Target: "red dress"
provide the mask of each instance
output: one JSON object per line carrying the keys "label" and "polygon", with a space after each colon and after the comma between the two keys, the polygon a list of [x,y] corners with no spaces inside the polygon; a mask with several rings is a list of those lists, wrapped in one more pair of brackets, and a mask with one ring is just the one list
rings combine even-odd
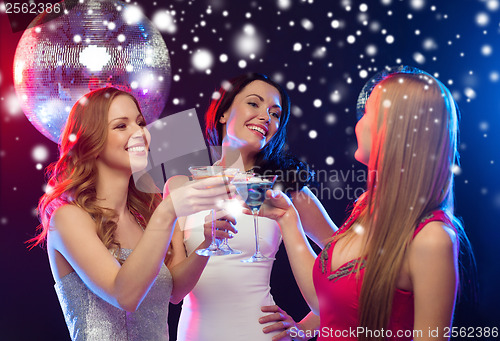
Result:
{"label": "red dress", "polygon": [[[333,272],[331,268],[331,258],[336,241],[332,240],[317,257],[313,270],[313,279],[319,303],[320,321],[320,328],[318,340],[357,340],[358,332],[362,332],[366,335],[383,336],[390,340],[411,340],[414,320],[414,297],[412,292],[396,289],[394,296],[392,312],[388,329],[381,331],[360,330],[358,316],[359,300],[364,273],[364,260],[357,259],[346,262]],[[453,226],[445,212],[438,210],[421,220],[416,229],[413,238],[427,224],[432,221],[441,221],[448,225]],[[337,233],[346,231],[358,217],[361,209],[355,209],[351,215]],[[357,266],[354,272],[352,269]],[[359,278],[356,277],[359,271]]]}

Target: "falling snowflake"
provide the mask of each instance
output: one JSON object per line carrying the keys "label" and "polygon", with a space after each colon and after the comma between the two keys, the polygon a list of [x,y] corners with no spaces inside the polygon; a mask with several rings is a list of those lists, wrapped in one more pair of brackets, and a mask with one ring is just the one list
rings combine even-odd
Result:
{"label": "falling snowflake", "polygon": [[482,13],[478,13],[475,18],[476,23],[480,26],[486,26],[490,23],[489,22],[490,19],[488,14],[484,12],[480,12]]}
{"label": "falling snowflake", "polygon": [[177,27],[175,23],[174,19],[170,11],[169,11],[162,10],[157,12],[153,15],[152,20],[155,25],[158,29],[159,31],[173,34],[177,31]]}
{"label": "falling snowflake", "polygon": [[18,98],[15,94],[11,94],[9,95],[8,95],[5,102],[4,103],[6,110],[10,115],[14,116],[22,113],[22,111]]}
{"label": "falling snowflake", "polygon": [[341,101],[341,96],[338,90],[336,90],[330,94],[330,99],[333,103],[337,103]]}
{"label": "falling snowflake", "polygon": [[327,114],[327,116],[325,118],[326,123],[330,125],[332,125],[336,123],[337,121],[337,116],[334,114]]}
{"label": "falling snowflake", "polygon": [[325,57],[326,55],[327,49],[323,46],[315,49],[313,53],[313,58],[320,59]]}
{"label": "falling snowflake", "polygon": [[413,59],[419,64],[424,64],[426,60],[424,55],[423,54],[419,52],[415,52],[413,55]]}
{"label": "falling snowflake", "polygon": [[126,23],[130,25],[137,23],[143,18],[143,13],[141,9],[141,8],[136,5],[128,5],[124,11],[123,12],[123,18]]}
{"label": "falling snowflake", "polygon": [[371,44],[367,46],[365,50],[367,55],[370,56],[374,56],[376,55],[378,50],[376,45],[372,44]]}
{"label": "falling snowflake", "polygon": [[220,62],[224,63],[228,61],[229,58],[228,57],[226,54],[221,54],[219,57]]}
{"label": "falling snowflake", "polygon": [[452,170],[453,174],[457,176],[461,174],[462,173],[462,169],[457,165],[455,165],[457,164],[453,165]]}
{"label": "falling snowflake", "polygon": [[424,40],[422,44],[423,49],[427,51],[435,50],[439,47],[438,46],[436,42],[433,38],[428,38]]}
{"label": "falling snowflake", "polygon": [[315,130],[310,130],[308,134],[309,138],[314,139],[316,139],[318,135],[317,131]]}
{"label": "falling snowflake", "polygon": [[205,49],[200,49],[193,53],[193,54],[191,58],[191,63],[196,70],[201,71],[205,71],[211,67],[212,67],[214,60],[212,53],[209,50]]}
{"label": "falling snowflake", "polygon": [[313,22],[306,18],[301,20],[301,26],[308,31],[314,30],[313,29],[314,27]]}
{"label": "falling snowflake", "polygon": [[410,7],[414,10],[421,10],[425,7],[426,3],[425,0],[411,0],[410,3]]}
{"label": "falling snowflake", "polygon": [[31,154],[34,161],[41,162],[47,161],[49,154],[47,147],[40,145],[34,147]]}
{"label": "falling snowflake", "polygon": [[500,5],[499,1],[497,0],[487,0],[486,5],[487,9],[491,11],[497,11],[499,9]]}
{"label": "falling snowflake", "polygon": [[263,47],[263,39],[256,29],[254,25],[250,24],[246,24],[243,28],[243,32],[240,33],[235,36],[234,45],[235,50],[237,54],[241,57],[247,57],[252,54],[258,55],[262,51]]}
{"label": "falling snowflake", "polygon": [[466,88],[465,88],[464,92],[467,97],[471,99],[477,98],[476,97],[476,93],[472,88],[468,87]]}
{"label": "falling snowflake", "polygon": [[484,56],[490,56],[492,54],[493,50],[491,46],[491,45],[486,44],[481,47],[481,54]]}
{"label": "falling snowflake", "polygon": [[303,113],[302,109],[299,107],[295,105],[294,104],[291,108],[291,111],[293,115],[297,117],[301,117]]}
{"label": "falling snowflake", "polygon": [[279,9],[283,10],[287,10],[291,8],[292,2],[291,0],[277,0],[277,5]]}

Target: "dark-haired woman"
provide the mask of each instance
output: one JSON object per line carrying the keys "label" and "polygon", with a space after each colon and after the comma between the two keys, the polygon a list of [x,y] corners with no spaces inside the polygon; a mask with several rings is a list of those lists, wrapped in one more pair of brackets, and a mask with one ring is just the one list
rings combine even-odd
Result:
{"label": "dark-haired woman", "polygon": [[[291,157],[285,155],[286,128],[290,114],[290,103],[288,95],[282,87],[263,74],[249,73],[224,83],[205,115],[207,142],[218,151],[215,164],[257,173],[280,174],[280,186],[289,192],[297,208],[301,211],[302,221],[308,234],[318,245],[323,246],[336,228],[317,199],[307,187],[307,181],[299,183],[296,179],[311,179],[310,174],[304,164]],[[272,335],[280,339],[289,329],[297,324],[275,304],[270,293],[270,276],[273,262],[241,263],[243,259],[250,257],[256,251],[252,218],[233,212],[238,232],[230,241],[231,247],[244,251],[241,255],[230,255],[211,258],[193,291],[184,299],[178,332],[178,340],[270,340]],[[182,236],[176,240],[185,241],[173,246],[185,250],[186,255],[192,254],[202,235],[197,231],[203,229],[207,212],[202,212],[180,219],[174,233]],[[274,257],[281,242],[279,226],[270,219],[259,219],[261,252],[267,257]],[[305,329],[318,327],[319,319],[311,314],[301,322],[300,327]],[[223,219],[218,219],[216,228],[227,229],[231,224]],[[179,260],[182,261],[182,252],[178,252]]]}

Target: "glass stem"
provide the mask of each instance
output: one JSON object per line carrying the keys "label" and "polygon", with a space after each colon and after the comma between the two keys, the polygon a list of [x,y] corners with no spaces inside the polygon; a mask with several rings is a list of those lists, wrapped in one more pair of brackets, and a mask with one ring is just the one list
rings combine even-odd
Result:
{"label": "glass stem", "polygon": [[212,209],[211,212],[211,221],[212,219],[211,226],[211,231],[212,239],[210,248],[212,249],[216,249],[217,248],[215,232],[216,230],[216,223],[215,216],[216,214],[214,209]]}
{"label": "glass stem", "polygon": [[259,235],[258,222],[258,218],[259,210],[257,209],[252,209],[252,212],[254,220],[255,235],[256,249],[256,255],[260,255],[260,250]]}

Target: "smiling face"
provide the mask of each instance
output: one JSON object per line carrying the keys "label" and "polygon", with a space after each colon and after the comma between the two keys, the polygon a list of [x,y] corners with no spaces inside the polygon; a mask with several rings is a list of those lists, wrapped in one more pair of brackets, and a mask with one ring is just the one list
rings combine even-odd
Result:
{"label": "smiling face", "polygon": [[279,91],[273,86],[263,81],[257,80],[250,83],[241,90],[235,97],[229,109],[220,117],[219,121],[223,126],[223,144],[253,155],[257,154],[271,139],[276,133],[280,124],[281,110],[281,99]]}
{"label": "smiling face", "polygon": [[368,165],[371,151],[372,151],[373,142],[377,129],[377,121],[381,91],[381,87],[377,85],[373,90],[365,104],[365,113],[357,123],[355,127],[355,131],[357,139],[358,147],[354,155],[355,159],[363,164]]}
{"label": "smiling face", "polygon": [[123,170],[131,173],[135,171],[144,169],[147,165],[147,157],[150,135],[147,129],[145,120],[132,99],[125,95],[121,95],[112,100],[108,113],[108,118],[107,137],[105,146],[97,160],[98,167],[106,167]]}

